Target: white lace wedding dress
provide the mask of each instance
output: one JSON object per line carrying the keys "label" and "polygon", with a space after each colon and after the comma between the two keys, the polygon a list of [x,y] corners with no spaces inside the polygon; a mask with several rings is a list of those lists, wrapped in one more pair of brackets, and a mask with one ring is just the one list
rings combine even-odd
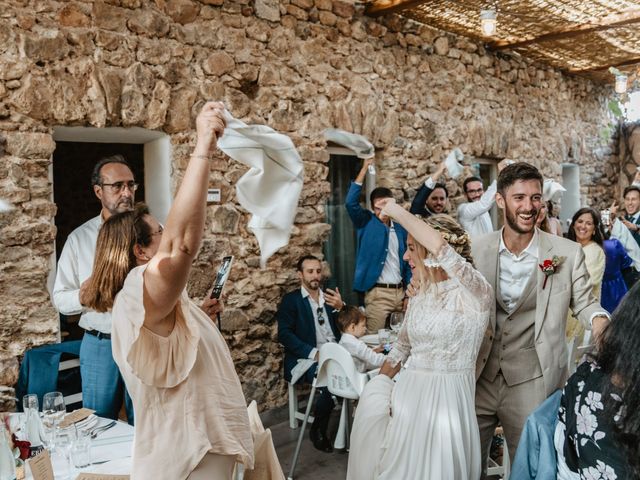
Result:
{"label": "white lace wedding dress", "polygon": [[491,302],[495,301],[492,288],[482,275],[446,244],[436,257],[450,279],[432,285],[410,300],[403,326],[389,358],[395,365],[411,356],[410,362],[396,377],[395,382],[384,375],[377,376],[368,383],[357,407],[352,433],[347,480],[478,480],[481,472],[481,449],[474,404],[476,359],[489,318]]}

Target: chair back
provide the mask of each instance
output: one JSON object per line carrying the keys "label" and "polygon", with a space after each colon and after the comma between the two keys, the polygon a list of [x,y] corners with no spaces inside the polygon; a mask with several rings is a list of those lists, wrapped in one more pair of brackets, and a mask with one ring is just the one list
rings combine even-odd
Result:
{"label": "chair back", "polygon": [[353,359],[350,353],[340,345],[336,343],[326,343],[319,349],[319,364],[316,382],[316,387],[327,387],[332,394],[341,397],[355,400],[359,398],[369,377],[364,373],[358,372]]}

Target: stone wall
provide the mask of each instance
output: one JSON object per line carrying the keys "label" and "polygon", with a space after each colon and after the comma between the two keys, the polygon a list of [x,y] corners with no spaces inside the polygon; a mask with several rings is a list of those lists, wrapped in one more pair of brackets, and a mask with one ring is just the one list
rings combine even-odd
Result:
{"label": "stone wall", "polygon": [[[101,1],[1,0],[0,23],[0,131],[2,151],[0,166],[0,196],[15,202],[17,210],[0,218],[0,384],[7,400],[13,395],[19,357],[26,348],[55,340],[59,323],[45,288],[55,233],[49,164],[55,145],[51,133],[54,125],[135,126],[167,132],[173,145],[173,186],[179,182],[194,141],[193,118],[206,99],[222,99],[234,115],[249,123],[263,123],[292,136],[305,163],[305,185],[290,246],[273,257],[265,270],[259,270],[257,244],[246,227],[248,215],[235,200],[233,186],[245,168],[219,155],[214,162],[210,182],[222,189],[222,204],[208,207],[207,233],[189,284],[190,295],[201,298],[212,282],[212,272],[225,252],[236,256],[222,325],[248,398],[257,400],[263,409],[286,403],[274,314],[281,296],[296,286],[294,263],[304,253],[320,254],[330,226],[325,224],[323,205],[330,190],[323,128],[335,127],[363,134],[376,144],[379,183],[391,187],[399,199],[410,200],[427,172],[455,145],[471,156],[527,160],[541,167],[546,176],[559,177],[561,162],[570,161],[582,164],[583,198],[607,198],[616,179],[604,173],[615,160],[597,135],[608,122],[606,104],[608,89],[520,58],[487,52],[481,45],[392,16],[381,21],[363,16],[362,7],[342,0],[112,0]],[[451,183],[454,196],[461,194],[457,185]]]}

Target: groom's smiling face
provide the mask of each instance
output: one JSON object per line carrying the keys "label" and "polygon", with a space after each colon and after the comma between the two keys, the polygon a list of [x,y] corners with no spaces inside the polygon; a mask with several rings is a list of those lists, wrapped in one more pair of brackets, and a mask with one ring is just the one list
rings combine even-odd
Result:
{"label": "groom's smiling face", "polygon": [[542,189],[539,180],[518,180],[505,190],[504,195],[496,193],[496,201],[499,207],[504,210],[504,215],[505,225],[516,232],[522,234],[526,234],[532,232],[536,224],[536,219],[542,203]]}

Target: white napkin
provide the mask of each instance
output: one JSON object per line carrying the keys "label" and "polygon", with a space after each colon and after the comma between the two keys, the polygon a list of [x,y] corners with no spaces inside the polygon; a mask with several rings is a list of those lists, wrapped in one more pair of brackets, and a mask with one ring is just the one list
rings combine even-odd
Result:
{"label": "white napkin", "polygon": [[225,110],[225,116],[227,123],[224,134],[217,144],[220,149],[231,158],[252,168],[239,179],[236,185],[236,194],[241,205],[253,215],[248,225],[256,237],[260,247],[261,267],[264,268],[269,257],[282,247],[288,244],[303,183],[303,163],[290,138],[273,130],[269,127],[261,125],[247,125],[241,121],[233,118],[229,112]]}
{"label": "white napkin", "polygon": [[561,184],[551,179],[545,179],[543,185],[543,200],[546,201],[552,200],[553,201],[557,201],[562,195],[566,190]]}
{"label": "white napkin", "polygon": [[454,148],[448,155],[445,160],[445,163],[449,177],[456,178],[462,174],[464,169],[463,165],[460,162],[464,159],[464,155],[459,148]]}
{"label": "white napkin", "polygon": [[6,201],[2,199],[0,199],[0,213],[4,212],[8,212],[14,209],[15,207]]}
{"label": "white napkin", "polygon": [[365,159],[373,157],[375,153],[374,145],[364,136],[347,132],[343,130],[330,128],[323,132],[326,140],[331,141],[337,144],[353,150],[358,158]]}

